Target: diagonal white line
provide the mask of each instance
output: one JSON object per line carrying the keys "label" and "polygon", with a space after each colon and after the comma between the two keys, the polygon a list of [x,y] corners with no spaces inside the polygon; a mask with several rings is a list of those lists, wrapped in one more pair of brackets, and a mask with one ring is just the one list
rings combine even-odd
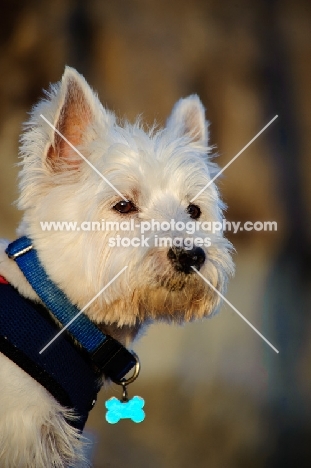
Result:
{"label": "diagonal white line", "polygon": [[125,266],[122,270],[109,281],[92,299],[80,310],[78,314],[69,321],[53,338],[48,344],[43,347],[39,353],[40,354],[42,354],[59,336],[77,319],[94,301],[112,284],[123,272],[128,266]]}
{"label": "diagonal white line", "polygon": [[214,290],[237,314],[258,334],[276,353],[279,353],[279,351],[261,334],[244,316],[226,299],[201,273],[193,266],[192,265],[193,270]]}
{"label": "diagonal white line", "polygon": [[46,117],[41,114],[40,115],[40,116],[57,134],[75,151],[92,169],[119,195],[124,201],[128,201],[116,187],[102,174],[101,173],[89,160],[83,156],[83,155],[62,133],[50,122],[46,119]]}
{"label": "diagonal white line", "polygon": [[205,187],[200,190],[195,197],[190,200],[191,203],[216,180],[240,155],[265,131],[278,117],[278,115],[276,115],[273,119],[269,120],[271,121],[263,127],[260,132],[257,133],[239,152],[217,173],[217,175],[212,178]]}

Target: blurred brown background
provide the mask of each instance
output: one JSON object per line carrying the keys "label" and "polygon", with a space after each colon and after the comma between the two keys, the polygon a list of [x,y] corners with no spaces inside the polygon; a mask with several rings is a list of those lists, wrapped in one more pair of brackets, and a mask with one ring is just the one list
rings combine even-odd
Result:
{"label": "blurred brown background", "polygon": [[252,232],[229,236],[236,248],[236,275],[229,288],[228,298],[281,352],[277,355],[226,305],[217,318],[179,328],[162,325],[153,327],[135,347],[141,358],[143,369],[140,378],[130,389],[131,394],[141,394],[146,400],[146,420],[140,426],[125,420],[111,427],[104,420],[103,398],[120,393],[119,387],[104,390],[88,421],[87,434],[94,441],[90,451],[94,468],[183,468],[189,466],[215,468],[302,468],[311,466],[310,437],[311,433],[310,260],[310,151],[311,5],[308,0],[238,0],[234,1],[198,0],[118,0],[104,2],[99,0],[0,1],[0,236],[12,238],[21,215],[12,204],[17,195],[18,138],[27,113],[51,82],[59,81],[66,64],[76,67],[97,91],[103,103],[131,120],[142,113],[147,122],[164,122],[176,100],[191,93],[199,93],[210,121],[211,143],[217,145],[219,165],[224,166],[276,113],[280,117],[226,171],[219,185],[228,206],[227,218],[236,221],[277,220],[279,231],[272,233]]}

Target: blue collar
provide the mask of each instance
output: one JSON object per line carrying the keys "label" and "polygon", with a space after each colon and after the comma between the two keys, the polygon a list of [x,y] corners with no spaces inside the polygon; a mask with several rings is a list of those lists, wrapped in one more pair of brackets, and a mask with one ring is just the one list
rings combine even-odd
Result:
{"label": "blue collar", "polygon": [[[115,381],[119,381],[135,366],[136,362],[134,357],[123,345],[113,338],[99,330],[94,323],[90,321],[86,315],[82,313],[78,318],[69,325],[65,333],[68,332],[71,336],[86,352],[91,359],[92,364],[97,368],[98,372]],[[14,260],[32,287],[44,304],[55,317],[60,324],[60,328],[66,325],[79,313],[79,309],[71,303],[62,290],[49,278],[38,257],[36,250],[33,248],[31,239],[24,236],[10,243],[6,250],[7,255]]]}

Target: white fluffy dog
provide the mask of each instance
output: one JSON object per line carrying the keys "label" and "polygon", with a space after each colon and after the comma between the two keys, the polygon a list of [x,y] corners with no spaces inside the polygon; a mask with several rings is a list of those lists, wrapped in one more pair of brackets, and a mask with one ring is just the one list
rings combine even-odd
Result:
{"label": "white fluffy dog", "polygon": [[[193,95],[177,102],[165,128],[144,130],[141,123],[118,122],[115,115],[104,108],[83,77],[73,69],[67,67],[60,83],[51,87],[45,98],[34,108],[22,138],[19,207],[25,213],[17,234],[29,238],[48,277],[80,311],[127,265],[126,269],[83,313],[103,331],[127,347],[145,325],[157,319],[179,323],[214,314],[219,307],[220,297],[195,273],[193,266],[216,288],[224,294],[228,277],[233,271],[229,242],[225,240],[221,232],[209,235],[210,242],[206,243],[206,231],[199,222],[221,221],[223,206],[214,182],[191,202],[216,173],[217,167],[211,160],[204,109],[198,97]],[[82,450],[83,438],[73,423],[79,416],[74,409],[63,405],[42,385],[10,359],[0,346],[0,449],[0,468],[55,468],[76,466],[83,458]],[[23,274],[15,260],[5,252],[9,242],[0,241],[0,295],[7,282],[24,297],[37,304],[46,305]],[[115,229],[83,229],[90,222],[114,221]],[[157,221],[160,228],[156,231],[150,227],[140,245],[142,223]],[[75,222],[75,230],[43,228],[61,223]],[[190,222],[193,229],[190,234],[177,228]],[[179,241],[172,244],[158,243],[163,237]],[[129,239],[127,248],[116,241],[125,238]],[[117,231],[116,226],[126,221],[125,228]],[[19,325],[23,324],[24,316],[20,315]],[[8,310],[7,321],[12,317]],[[189,238],[194,241],[189,248]],[[56,339],[53,349],[58,349]],[[135,246],[129,241],[135,238]]]}

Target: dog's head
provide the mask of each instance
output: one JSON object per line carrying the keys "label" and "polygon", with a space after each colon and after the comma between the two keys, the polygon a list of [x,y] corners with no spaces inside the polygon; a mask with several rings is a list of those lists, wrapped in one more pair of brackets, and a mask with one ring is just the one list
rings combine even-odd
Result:
{"label": "dog's head", "polygon": [[[203,106],[196,95],[177,101],[165,128],[144,130],[139,120],[132,125],[127,122],[119,123],[115,115],[104,108],[83,77],[71,68],[66,68],[62,81],[51,88],[46,97],[34,108],[22,140],[22,163],[19,206],[25,213],[19,232],[31,237],[41,260],[50,276],[64,291],[73,302],[82,308],[126,266],[126,270],[105,290],[85,313],[95,322],[123,326],[131,326],[156,319],[180,322],[211,315],[218,309],[220,301],[218,294],[195,271],[199,271],[220,293],[224,293],[228,277],[233,271],[229,242],[224,239],[221,230],[210,231],[211,223],[222,222],[222,203],[212,178],[217,172],[217,166],[211,161],[207,129]],[[49,222],[60,223],[53,227]]]}

